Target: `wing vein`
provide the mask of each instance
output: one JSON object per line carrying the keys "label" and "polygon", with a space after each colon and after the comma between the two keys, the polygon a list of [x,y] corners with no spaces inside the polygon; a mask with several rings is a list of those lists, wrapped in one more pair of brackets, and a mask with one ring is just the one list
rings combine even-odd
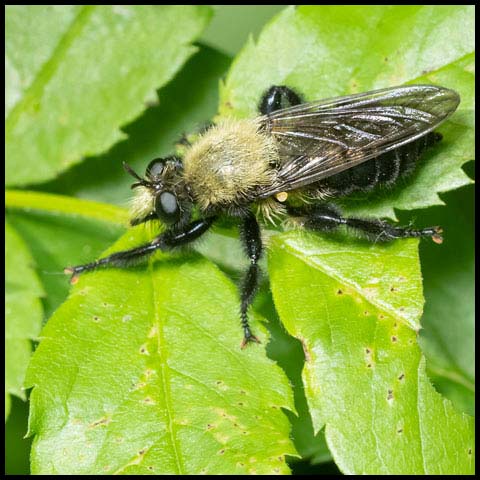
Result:
{"label": "wing vein", "polygon": [[296,189],[309,185],[353,167],[418,139],[436,128],[455,111],[459,103],[458,93],[448,89],[432,85],[411,85],[390,88],[303,104],[274,112],[259,119],[265,130],[275,138],[278,149],[279,158],[276,181],[271,185],[262,186],[258,192],[259,198],[265,198],[278,192]]}

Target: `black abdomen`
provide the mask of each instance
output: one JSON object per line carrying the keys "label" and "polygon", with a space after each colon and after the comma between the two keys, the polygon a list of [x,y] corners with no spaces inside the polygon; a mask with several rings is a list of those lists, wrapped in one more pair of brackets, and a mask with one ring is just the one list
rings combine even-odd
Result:
{"label": "black abdomen", "polygon": [[367,192],[378,186],[389,187],[394,185],[399,179],[407,176],[412,173],[416,166],[417,161],[425,149],[433,145],[442,139],[442,135],[436,132],[429,132],[428,134],[410,143],[371,159],[361,164],[325,179],[317,184],[323,189],[326,188],[334,195],[339,196],[347,195],[354,192],[360,191]]}

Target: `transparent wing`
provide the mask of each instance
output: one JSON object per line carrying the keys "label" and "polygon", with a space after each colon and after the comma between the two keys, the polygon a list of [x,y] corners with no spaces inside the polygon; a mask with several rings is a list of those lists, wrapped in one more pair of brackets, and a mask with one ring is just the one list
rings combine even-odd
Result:
{"label": "transparent wing", "polygon": [[262,127],[273,136],[277,142],[280,155],[280,163],[277,168],[277,179],[273,184],[262,188],[258,194],[261,199],[277,192],[293,190],[333,175],[400,146],[411,142],[433,130],[457,108],[460,99],[457,93],[448,89],[431,85],[411,85],[391,88],[308,103],[277,111],[261,118]]}

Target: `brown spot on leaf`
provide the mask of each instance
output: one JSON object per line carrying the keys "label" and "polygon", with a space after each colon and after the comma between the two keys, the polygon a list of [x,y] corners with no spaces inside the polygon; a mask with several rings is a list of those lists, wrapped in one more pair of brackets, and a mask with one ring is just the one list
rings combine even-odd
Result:
{"label": "brown spot on leaf", "polygon": [[111,422],[111,418],[110,418],[106,416],[94,422],[89,425],[90,428],[94,428],[100,426],[107,425]]}
{"label": "brown spot on leaf", "polygon": [[304,352],[305,360],[307,363],[311,362],[311,356],[308,349],[307,345],[304,338],[300,338],[300,339],[302,346]]}

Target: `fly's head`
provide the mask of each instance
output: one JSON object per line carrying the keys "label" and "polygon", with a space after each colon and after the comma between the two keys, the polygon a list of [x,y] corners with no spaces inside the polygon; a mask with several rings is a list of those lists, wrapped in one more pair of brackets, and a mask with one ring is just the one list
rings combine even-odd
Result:
{"label": "fly's head", "polygon": [[178,157],[173,156],[165,158],[158,158],[151,161],[147,167],[144,178],[140,177],[130,166],[124,163],[125,170],[137,180],[132,184],[131,188],[136,190],[136,195],[133,207],[133,217],[132,224],[140,223],[137,220],[154,214],[164,223],[168,225],[178,223],[181,219],[185,211],[189,210],[190,200],[187,189],[182,177],[183,167],[181,160]]}

